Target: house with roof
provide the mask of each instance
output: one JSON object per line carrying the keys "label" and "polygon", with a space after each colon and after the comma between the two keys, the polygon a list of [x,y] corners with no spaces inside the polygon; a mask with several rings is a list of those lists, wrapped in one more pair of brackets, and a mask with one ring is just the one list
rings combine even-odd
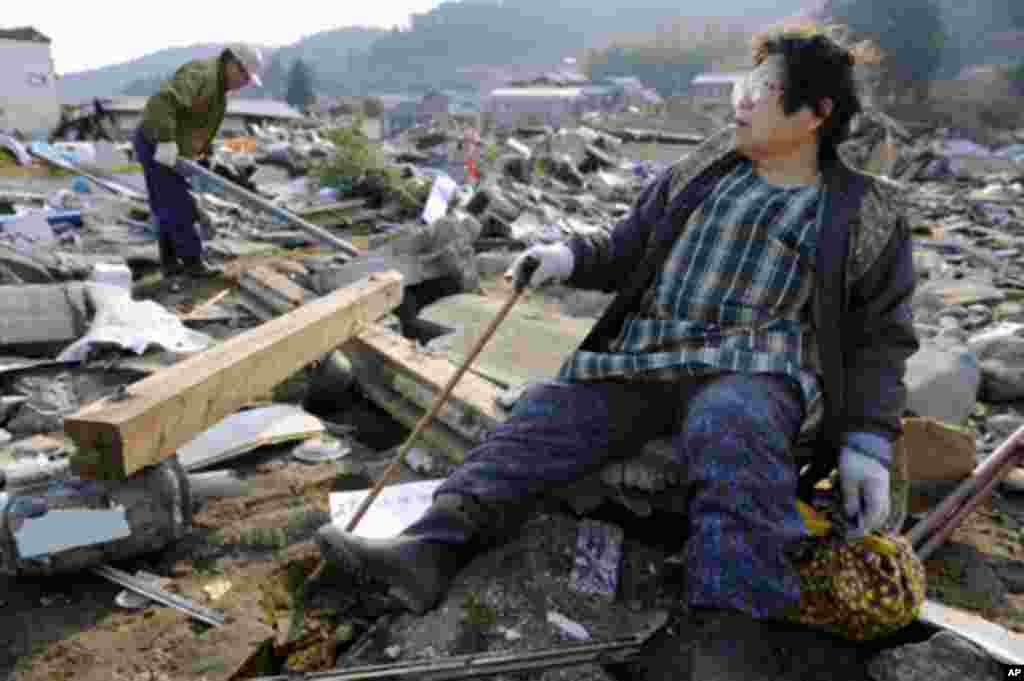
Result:
{"label": "house with roof", "polygon": [[[219,134],[248,134],[248,124],[283,124],[298,123],[305,120],[305,116],[284,102],[276,100],[229,97],[226,114]],[[129,135],[139,124],[148,98],[141,96],[117,96],[101,99],[104,109],[112,115],[120,132]]]}
{"label": "house with roof", "polygon": [[530,86],[528,87],[506,87],[495,89],[484,97],[482,110],[488,126],[511,127],[526,125],[548,125],[556,128],[574,125],[587,109],[590,96],[584,87],[566,87]]}
{"label": "house with roof", "polygon": [[385,94],[373,96],[380,102],[382,111],[381,120],[381,135],[385,138],[393,137],[417,125],[418,101],[411,96],[395,94]]}
{"label": "house with roof", "polygon": [[706,100],[718,102],[731,102],[732,93],[735,86],[746,77],[747,72],[724,72],[720,73],[700,73],[690,82],[689,95],[696,100]]}
{"label": "house with roof", "polygon": [[52,57],[50,39],[32,27],[0,29],[0,131],[17,131],[29,138],[45,140],[60,121],[60,108],[57,90],[57,78]]}

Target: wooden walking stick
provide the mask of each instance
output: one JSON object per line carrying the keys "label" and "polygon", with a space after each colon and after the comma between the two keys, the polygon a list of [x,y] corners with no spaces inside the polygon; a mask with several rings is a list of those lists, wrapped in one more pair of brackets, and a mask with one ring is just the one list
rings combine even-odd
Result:
{"label": "wooden walking stick", "polygon": [[[448,382],[436,399],[428,412],[421,418],[408,438],[400,447],[392,461],[382,474],[380,478],[361,503],[345,528],[345,532],[352,532],[378,495],[397,470],[422,431],[434,418],[446,401],[456,384],[471,365],[484,346],[521,296],[533,274],[539,265],[539,259],[532,255],[527,257],[519,271],[514,284],[514,290],[502,307],[478,339],[465,360]],[[322,560],[307,582],[307,585],[313,583],[323,571],[326,563]]]}

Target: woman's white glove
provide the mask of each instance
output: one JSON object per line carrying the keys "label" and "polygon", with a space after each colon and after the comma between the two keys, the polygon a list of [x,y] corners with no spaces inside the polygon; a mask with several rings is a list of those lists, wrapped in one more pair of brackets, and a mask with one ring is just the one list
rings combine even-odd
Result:
{"label": "woman's white glove", "polygon": [[166,142],[157,145],[154,155],[154,160],[173,169],[178,158],[178,147],[176,142]]}
{"label": "woman's white glove", "polygon": [[519,255],[505,273],[506,280],[517,281],[519,277],[520,271],[528,257],[534,257],[539,263],[527,284],[531,287],[538,287],[550,281],[561,283],[568,279],[572,274],[574,266],[574,257],[570,248],[562,242],[555,244],[539,244],[531,247]]}
{"label": "woman's white glove", "polygon": [[847,518],[853,525],[851,536],[862,536],[882,527],[890,514],[890,474],[888,468],[872,457],[845,445],[841,450],[838,469],[844,508]]}

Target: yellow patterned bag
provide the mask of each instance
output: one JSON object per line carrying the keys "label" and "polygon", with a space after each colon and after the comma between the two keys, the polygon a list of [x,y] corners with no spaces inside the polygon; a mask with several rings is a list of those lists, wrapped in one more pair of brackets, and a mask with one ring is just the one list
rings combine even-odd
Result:
{"label": "yellow patterned bag", "polygon": [[906,539],[886,532],[875,532],[859,539],[846,539],[840,514],[834,505],[822,512],[798,499],[797,505],[811,536],[796,547],[793,555],[799,570],[801,581],[801,595],[799,606],[785,618],[825,630],[851,640],[863,641],[890,635],[915,620],[925,599],[926,579],[924,567]]}

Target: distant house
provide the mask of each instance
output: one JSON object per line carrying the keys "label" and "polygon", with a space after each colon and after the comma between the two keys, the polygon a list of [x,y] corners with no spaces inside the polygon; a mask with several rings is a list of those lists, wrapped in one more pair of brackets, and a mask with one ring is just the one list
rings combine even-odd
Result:
{"label": "distant house", "polygon": [[490,124],[499,127],[512,127],[520,125],[547,125],[558,128],[574,124],[587,109],[588,95],[583,87],[509,87],[494,90],[484,98],[483,112]]}
{"label": "distant house", "polygon": [[747,76],[746,72],[727,72],[723,73],[705,73],[697,75],[691,82],[688,95],[698,100],[713,100],[727,102],[731,100],[733,90],[735,86]]}
{"label": "distant house", "polygon": [[0,30],[0,130],[18,131],[30,138],[47,138],[60,121],[60,109],[56,82],[57,78],[51,53],[51,42],[49,38],[30,27]]}
{"label": "distant house", "polygon": [[451,96],[437,90],[431,90],[417,103],[417,123],[422,124],[428,124],[437,117],[445,117],[450,114],[451,104]]}
{"label": "distant house", "polygon": [[383,137],[387,138],[392,137],[415,126],[419,110],[418,102],[412,98],[399,95],[385,95],[379,97],[383,110],[381,130]]}
{"label": "distant house", "polygon": [[[220,134],[247,134],[247,124],[278,124],[301,122],[305,117],[286,103],[277,100],[230,97],[228,101],[228,106],[224,121],[220,130]],[[148,98],[139,96],[118,96],[102,100],[105,109],[115,116],[119,130],[128,135],[138,126]]]}
{"label": "distant house", "polygon": [[364,109],[362,103],[358,98],[349,96],[341,97],[317,96],[315,104],[309,108],[312,112],[322,116],[336,116],[351,115]]}
{"label": "distant house", "polygon": [[626,91],[619,85],[602,85],[590,84],[582,87],[586,101],[586,110],[591,111],[599,111],[607,113],[617,113],[622,111],[627,107],[628,99]]}

